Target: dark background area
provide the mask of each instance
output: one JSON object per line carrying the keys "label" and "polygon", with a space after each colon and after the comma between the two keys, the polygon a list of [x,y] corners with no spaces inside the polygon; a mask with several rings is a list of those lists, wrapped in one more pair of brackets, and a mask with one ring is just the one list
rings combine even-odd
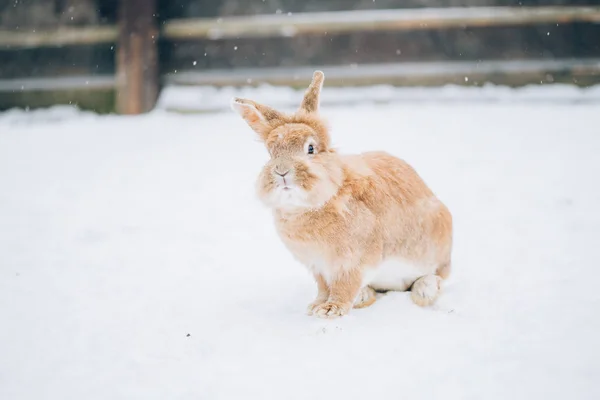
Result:
{"label": "dark background area", "polygon": [[[274,38],[177,41],[160,41],[159,48],[162,73],[186,70],[224,69],[246,67],[365,64],[382,62],[508,60],[571,58],[591,58],[600,56],[600,24],[553,24],[529,26],[387,32],[366,32],[331,35],[306,35],[284,38]],[[305,0],[158,0],[158,23],[174,18],[219,17],[239,15],[403,8],[481,6],[599,5],[599,0],[451,0],[447,1],[437,0]],[[112,74],[115,70],[115,45],[71,46],[61,48],[13,49],[0,47],[0,79],[81,75]],[[117,0],[0,0],[0,31],[20,31],[54,29],[58,27],[116,24]]]}

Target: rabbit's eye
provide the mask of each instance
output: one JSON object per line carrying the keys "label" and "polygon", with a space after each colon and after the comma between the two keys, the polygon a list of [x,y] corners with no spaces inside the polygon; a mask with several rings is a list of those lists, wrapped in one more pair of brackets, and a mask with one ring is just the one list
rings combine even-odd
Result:
{"label": "rabbit's eye", "polygon": [[314,147],[311,143],[308,147],[308,154],[314,154]]}

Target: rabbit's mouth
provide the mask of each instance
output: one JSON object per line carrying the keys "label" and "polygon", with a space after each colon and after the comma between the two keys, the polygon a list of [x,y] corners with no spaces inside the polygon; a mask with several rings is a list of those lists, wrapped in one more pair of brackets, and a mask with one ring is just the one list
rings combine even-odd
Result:
{"label": "rabbit's mouth", "polygon": [[277,188],[281,191],[286,192],[292,191],[297,188],[294,185],[288,181],[288,182],[281,184],[277,185],[280,186]]}
{"label": "rabbit's mouth", "polygon": [[284,175],[277,173],[275,175],[277,185],[281,190],[288,191],[294,188],[293,180],[293,176],[292,176],[286,172]]}

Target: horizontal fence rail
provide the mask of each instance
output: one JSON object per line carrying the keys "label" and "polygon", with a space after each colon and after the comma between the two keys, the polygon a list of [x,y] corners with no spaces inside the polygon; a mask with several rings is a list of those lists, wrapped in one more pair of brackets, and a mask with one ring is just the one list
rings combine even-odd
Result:
{"label": "horizontal fence rail", "polygon": [[[484,61],[478,62],[460,62],[456,61],[440,62],[387,63],[362,65],[328,66],[316,67],[326,72],[328,85],[351,85],[389,83],[414,84],[459,78],[467,82],[473,82],[494,75],[544,75],[567,72],[575,76],[600,76],[600,59],[569,59],[565,60]],[[241,86],[251,84],[265,84],[293,86],[304,82],[311,77],[315,67],[278,67],[274,68],[248,68],[223,71],[185,72],[165,75],[165,84],[180,85]]]}
{"label": "horizontal fence rail", "polygon": [[470,8],[443,8],[367,10],[271,15],[264,15],[245,17],[231,17],[223,19],[189,19],[167,21],[162,30],[163,37],[170,39],[188,39],[209,38],[207,39],[289,36],[322,33],[333,34],[359,31],[408,30],[417,30],[471,27],[486,27],[504,25],[581,22],[600,22],[600,7],[474,7]]}
{"label": "horizontal fence rail", "polygon": [[92,27],[70,28],[65,27],[50,31],[41,31],[36,30],[31,32],[5,31],[0,30],[0,47],[19,48],[59,47],[73,45],[88,45],[108,43],[116,43],[118,36],[118,30],[117,26],[94,26]]}
{"label": "horizontal fence rail", "polygon": [[[430,29],[524,25],[551,23],[566,23],[579,22],[600,23],[600,6],[579,6],[549,7],[489,7],[364,10],[249,16],[218,18],[181,19],[166,21],[157,35],[164,39],[177,40],[267,37],[289,37],[297,35],[325,33],[330,34],[363,31],[423,30]],[[0,31],[0,47],[14,48],[57,47],[71,45],[84,45],[116,42],[118,35],[117,25],[74,28],[61,28],[50,31],[34,31],[28,32]]]}
{"label": "horizontal fence rail", "polygon": [[0,80],[0,92],[39,92],[50,91],[73,90],[87,89],[91,90],[106,89],[114,89],[116,86],[116,78],[112,75],[97,75],[93,76],[56,77],[46,78],[32,78]]}
{"label": "horizontal fence rail", "polygon": [[[194,85],[231,86],[259,85],[264,84],[288,86],[304,85],[316,68],[326,72],[328,85],[334,86],[385,83],[400,83],[407,84],[432,82],[457,78],[473,83],[493,75],[534,75],[543,77],[547,74],[568,73],[574,76],[600,76],[600,59],[568,59],[561,60],[490,61],[472,62],[427,62],[374,64],[364,65],[304,67],[244,68],[229,70],[211,70],[199,72],[182,72],[175,74],[168,74],[163,78],[164,84],[187,86]],[[111,74],[102,76],[91,76],[0,80],[0,92],[31,92],[86,89],[111,89],[116,87],[116,80]]]}

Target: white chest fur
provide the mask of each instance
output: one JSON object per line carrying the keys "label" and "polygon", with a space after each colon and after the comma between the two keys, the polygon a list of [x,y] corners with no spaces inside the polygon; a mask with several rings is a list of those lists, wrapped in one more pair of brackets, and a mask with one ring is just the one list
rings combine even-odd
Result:
{"label": "white chest fur", "polygon": [[341,272],[342,268],[335,268],[330,265],[325,259],[321,258],[313,258],[307,264],[312,273],[316,275],[321,275],[325,280],[325,281],[329,283],[333,281],[337,273]]}

